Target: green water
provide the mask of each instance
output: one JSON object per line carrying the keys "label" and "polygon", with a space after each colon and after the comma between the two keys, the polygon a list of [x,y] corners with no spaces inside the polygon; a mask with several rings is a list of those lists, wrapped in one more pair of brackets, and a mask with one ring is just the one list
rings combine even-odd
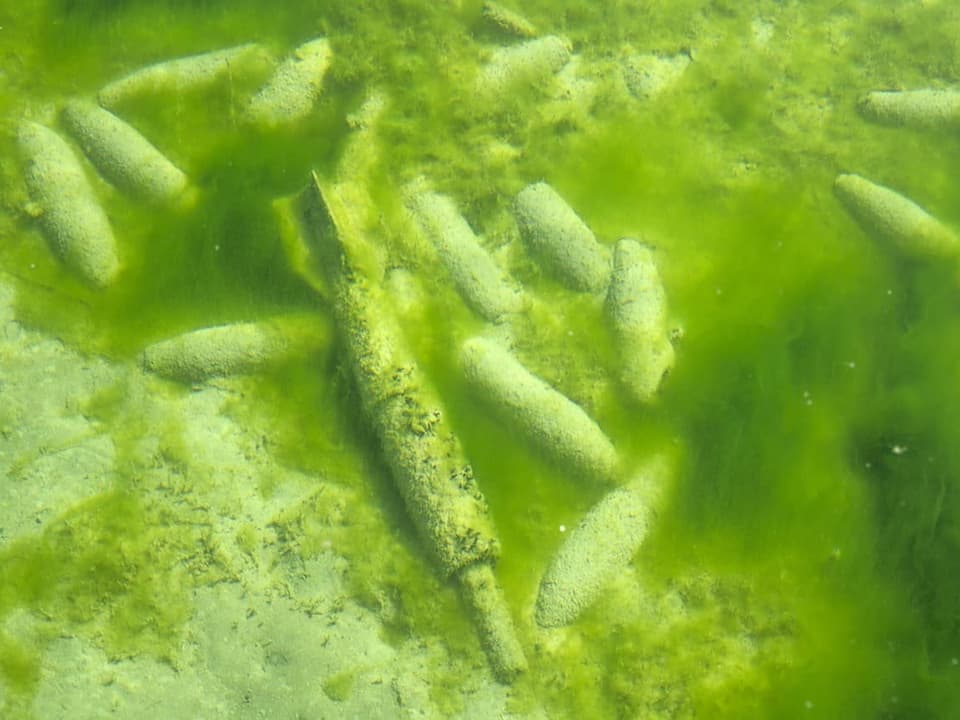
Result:
{"label": "green water", "polygon": [[[303,187],[310,169],[334,169],[365,88],[382,87],[392,102],[383,127],[382,188],[386,224],[395,220],[394,191],[420,173],[454,197],[473,228],[496,239],[503,210],[527,182],[548,180],[607,244],[629,233],[655,242],[674,324],[683,329],[675,366],[654,408],[632,407],[610,388],[589,399],[591,413],[631,462],[663,443],[675,444],[683,458],[677,492],[661,523],[635,559],[650,598],[682,596],[692,612],[666,627],[603,602],[577,622],[582,641],[548,651],[520,624],[532,668],[514,690],[517,710],[541,705],[555,717],[868,718],[940,718],[960,713],[960,494],[958,290],[953,268],[905,260],[862,233],[830,192],[836,173],[851,171],[895,187],[947,223],[960,228],[960,140],[955,134],[871,126],[856,113],[855,102],[867,89],[926,86],[956,77],[959,21],[949,4],[794,2],[526,2],[522,13],[543,31],[565,35],[584,58],[602,64],[626,49],[672,55],[692,48],[693,61],[676,85],[654,100],[557,109],[536,86],[510,97],[496,110],[478,106],[468,89],[486,46],[511,41],[482,21],[480,2],[286,2],[281,9],[251,2],[83,2],[52,0],[0,8],[0,38],[11,62],[0,91],[0,109],[8,120],[73,95],[91,95],[108,80],[146,63],[257,39],[280,53],[318,34],[330,37],[335,57],[317,116],[296,130],[267,134],[237,128],[236,104],[257,82],[128,108],[128,116],[189,174],[203,194],[195,210],[163,215],[105,190],[103,200],[121,239],[125,272],[116,286],[96,294],[61,269],[20,207],[24,199],[10,136],[0,141],[4,187],[0,270],[16,279],[18,317],[83,351],[128,361],[149,341],[195,327],[298,310],[327,313],[326,305],[288,265],[270,203]],[[100,616],[108,652],[171,657],[190,608],[168,592],[172,580],[194,586],[216,581],[215,574],[180,575],[179,560],[203,533],[163,524],[163,504],[141,494],[133,476],[106,496],[72,509],[34,539],[0,550],[0,615],[25,606],[77,627]],[[238,419],[267,418],[281,439],[275,451],[290,467],[341,478],[362,501],[343,544],[359,597],[385,583],[402,594],[403,617],[389,624],[391,634],[436,633],[462,652],[478,652],[456,594],[428,566],[367,430],[355,413],[356,398],[335,346],[327,356],[265,376],[249,402],[231,408]],[[460,381],[447,349],[479,327],[439,277],[426,276],[429,302],[405,318],[405,329],[441,392],[489,502],[504,545],[498,574],[516,618],[535,597],[540,572],[568,528],[603,494],[547,463],[486,414]],[[569,296],[520,253],[510,258],[513,274],[552,308],[529,333],[526,361],[546,376],[558,356],[567,364],[552,380],[577,399],[577,374],[606,376],[615,354],[590,302]],[[0,635],[0,675],[26,695],[37,683],[38,653]],[[136,436],[136,419],[116,417],[117,398],[104,397],[90,412],[117,427],[116,439]],[[437,670],[434,699],[456,709],[456,680]],[[776,38],[765,48],[751,40],[756,17],[773,23]],[[306,556],[320,551],[320,535],[306,527],[297,547]],[[520,150],[507,158],[487,154],[491,138]],[[175,457],[177,428],[168,428],[166,452]],[[731,636],[752,638],[751,648],[725,644]]]}

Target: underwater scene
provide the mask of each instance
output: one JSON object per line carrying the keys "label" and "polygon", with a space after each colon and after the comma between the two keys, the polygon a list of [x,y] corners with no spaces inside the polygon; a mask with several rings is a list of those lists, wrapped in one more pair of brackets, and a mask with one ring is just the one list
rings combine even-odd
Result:
{"label": "underwater scene", "polygon": [[288,0],[25,0],[0,7],[0,718],[32,720],[115,718],[928,719],[960,717],[960,4],[945,0],[527,0]]}

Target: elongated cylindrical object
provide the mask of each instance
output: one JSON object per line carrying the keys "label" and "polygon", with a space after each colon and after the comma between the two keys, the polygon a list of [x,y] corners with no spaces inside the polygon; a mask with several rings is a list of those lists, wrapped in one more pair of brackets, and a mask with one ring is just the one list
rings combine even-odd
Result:
{"label": "elongated cylindrical object", "polygon": [[906,91],[873,91],[862,99],[859,105],[860,111],[867,117],[875,121],[896,126],[909,126],[919,128],[933,128],[960,127],[960,92],[954,90],[919,89]]}
{"label": "elongated cylindrical object", "polygon": [[577,474],[602,482],[611,482],[616,479],[619,463],[616,451],[609,439],[581,407],[534,375],[500,344],[485,338],[475,337],[464,342],[461,351],[461,363],[465,378],[481,397],[506,421],[513,425],[548,457]]}
{"label": "elongated cylindrical object", "polygon": [[526,669],[527,665],[523,650],[516,636],[512,619],[501,590],[494,575],[492,565],[488,563],[474,563],[461,570],[458,575],[465,601],[469,607],[485,650],[491,663],[494,674],[504,682],[510,682]]}
{"label": "elongated cylindrical object", "polygon": [[104,86],[98,94],[99,103],[110,110],[133,98],[148,94],[172,94],[203,88],[214,84],[225,78],[245,76],[255,76],[265,72],[272,65],[273,60],[265,48],[258,44],[252,43],[160,62],[138,69]]}
{"label": "elongated cylindrical object", "polygon": [[570,47],[567,41],[557,36],[545,36],[514,45],[500,48],[494,51],[489,61],[481,70],[476,82],[476,89],[482,101],[495,103],[501,96],[525,85],[533,85],[547,79],[560,70],[570,60]]}
{"label": "elongated cylindrical object", "polygon": [[934,256],[954,256],[960,253],[960,242],[954,232],[912,201],[893,190],[852,174],[841,174],[836,179],[834,187],[836,193],[853,216],[865,230],[889,242],[902,251],[919,255]]}
{"label": "elongated cylindrical object", "polygon": [[610,492],[588,512],[566,539],[550,562],[540,584],[535,613],[536,622],[543,627],[555,627],[569,624],[583,611],[595,602],[610,581],[624,571],[646,536],[652,521],[660,510],[666,490],[672,481],[673,467],[671,460],[666,455],[659,455],[645,462],[629,483]]}
{"label": "elongated cylindrical object", "polygon": [[324,267],[334,294],[334,309],[358,387],[364,414],[376,433],[386,461],[409,514],[422,539],[444,574],[456,577],[475,618],[476,626],[494,672],[507,683],[526,667],[526,663],[502,595],[493,578],[492,568],[500,549],[485,500],[479,490],[461,446],[448,423],[439,398],[412,355],[391,311],[391,299],[384,293],[375,243],[367,236],[372,202],[364,187],[348,180],[331,186],[315,178],[298,203],[311,250],[317,254],[315,266]]}
{"label": "elongated cylindrical object", "polygon": [[490,23],[504,32],[522,38],[534,38],[538,34],[535,26],[522,16],[491,0],[485,0],[482,7],[482,16]]}
{"label": "elongated cylindrical object", "polygon": [[185,382],[198,382],[210,378],[249,373],[325,346],[329,340],[330,326],[319,316],[289,316],[255,322],[239,323],[202,328],[149,345],[141,355],[141,363],[145,369],[165,377]]}
{"label": "elongated cylindrical object", "polygon": [[170,206],[188,204],[193,195],[187,176],[133,127],[105,109],[85,100],[73,100],[66,104],[63,111],[63,119],[66,127],[104,178],[121,189],[147,201]]}
{"label": "elongated cylindrical object", "polygon": [[430,192],[424,192],[414,197],[411,202],[411,208],[423,232],[432,243],[458,291],[465,301],[478,315],[491,322],[497,322],[507,314],[519,310],[520,295],[509,287],[497,265],[481,245],[468,224],[448,197]]}
{"label": "elongated cylindrical object", "polygon": [[71,269],[95,286],[104,287],[113,282],[119,270],[115,239],[107,216],[99,204],[79,159],[66,141],[51,129],[33,122],[24,122],[18,130],[18,143],[25,158],[25,181],[31,197],[38,207],[40,224],[55,254]]}
{"label": "elongated cylindrical object", "polygon": [[592,232],[575,212],[549,184],[539,181],[523,189],[516,198],[515,211],[522,238],[534,254],[566,285],[575,290],[596,292],[605,288],[609,278],[610,266],[605,253]]}
{"label": "elongated cylindrical object", "polygon": [[309,115],[322,91],[324,78],[331,62],[332,54],[329,41],[324,37],[306,43],[295,49],[289,58],[283,61],[269,80],[251,99],[246,110],[246,120],[252,124],[265,128],[294,124]]}
{"label": "elongated cylindrical object", "polygon": [[620,240],[615,248],[613,270],[605,304],[605,311],[617,344],[621,369],[620,374],[621,380],[632,397],[639,402],[648,402],[653,399],[665,374],[672,368],[674,361],[674,350],[666,327],[667,317],[666,295],[655,264],[652,251],[635,240],[625,238]]}

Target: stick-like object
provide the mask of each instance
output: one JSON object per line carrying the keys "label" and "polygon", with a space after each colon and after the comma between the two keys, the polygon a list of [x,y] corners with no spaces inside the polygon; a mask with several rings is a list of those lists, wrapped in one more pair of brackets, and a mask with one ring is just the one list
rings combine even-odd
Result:
{"label": "stick-like object", "polygon": [[492,570],[500,549],[485,500],[476,486],[472,469],[446,419],[442,405],[405,342],[381,283],[380,249],[371,240],[376,221],[372,202],[364,187],[356,182],[323,183],[316,176],[296,204],[310,244],[332,290],[335,317],[344,339],[366,418],[376,433],[385,458],[408,511],[422,539],[445,575],[457,577],[496,677],[508,683],[527,667],[523,652],[516,636],[511,617]]}

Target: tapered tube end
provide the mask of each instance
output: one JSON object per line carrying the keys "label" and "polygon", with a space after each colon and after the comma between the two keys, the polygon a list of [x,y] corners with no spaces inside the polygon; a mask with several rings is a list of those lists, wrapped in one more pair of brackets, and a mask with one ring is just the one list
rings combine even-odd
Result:
{"label": "tapered tube end", "polygon": [[503,684],[510,684],[527,669],[527,662],[515,630],[513,622],[501,590],[494,576],[492,566],[486,563],[475,563],[462,568],[458,574],[463,597],[471,612],[494,676]]}

